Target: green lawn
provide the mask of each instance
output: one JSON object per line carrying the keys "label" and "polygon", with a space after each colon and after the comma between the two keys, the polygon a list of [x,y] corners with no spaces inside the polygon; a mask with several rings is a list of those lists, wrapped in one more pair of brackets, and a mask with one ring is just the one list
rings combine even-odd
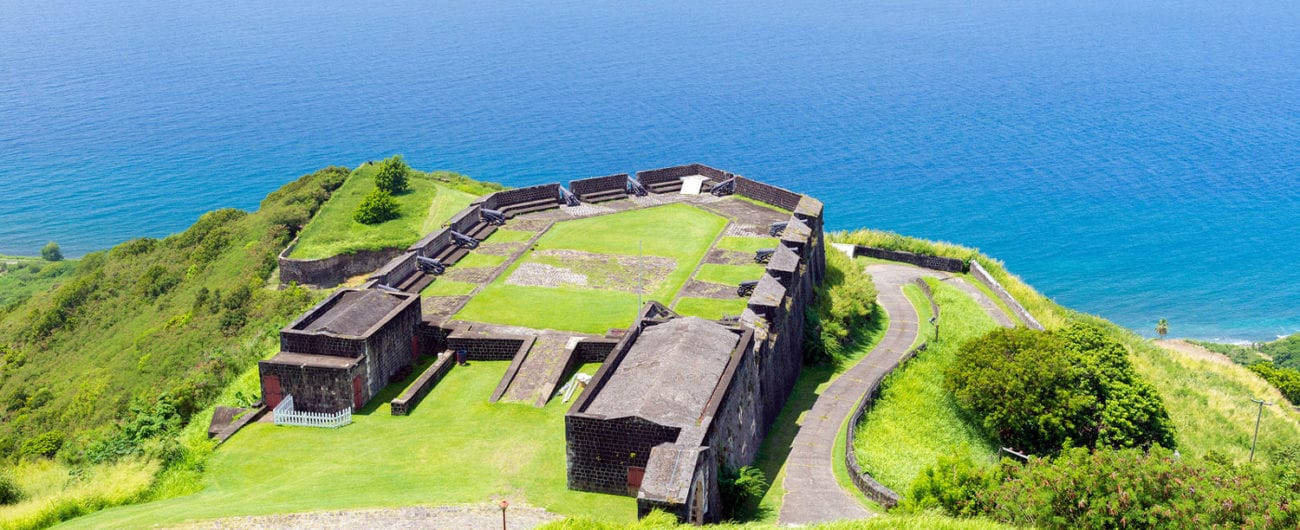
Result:
{"label": "green lawn", "polygon": [[[455,367],[407,417],[390,416],[387,403],[404,385],[392,385],[347,426],[339,429],[284,427],[259,422],[245,428],[210,456],[199,493],[143,504],[110,509],[71,522],[76,527],[141,527],[228,516],[390,506],[429,505],[493,502],[503,498],[544,508],[560,514],[592,517],[611,522],[630,522],[636,518],[634,498],[572,491],[566,487],[564,413],[570,405],[555,399],[541,410],[524,404],[491,403],[487,401],[509,362],[476,362],[467,367]],[[581,371],[592,375],[598,365],[585,365]]]}
{"label": "green lawn", "polygon": [[673,309],[678,313],[685,316],[694,316],[714,320],[721,318],[726,315],[738,315],[746,308],[747,299],[738,297],[726,299],[700,298],[683,298],[679,299]]}
{"label": "green lawn", "polygon": [[373,225],[365,225],[353,220],[353,213],[364,196],[374,189],[374,175],[378,168],[377,163],[356,169],[301,231],[298,243],[290,254],[293,259],[318,259],[351,252],[408,246],[426,234],[439,228],[444,221],[466,206],[474,199],[473,195],[435,183],[438,173],[411,172],[408,191],[395,197],[400,209],[400,218]]}
{"label": "green lawn", "polygon": [[775,238],[767,237],[754,237],[729,236],[721,238],[717,246],[718,248],[742,252],[753,252],[762,249],[770,249],[775,248],[779,240]]}
{"label": "green lawn", "polygon": [[505,256],[487,254],[471,251],[452,267],[467,268],[490,267],[495,267],[504,262],[508,258]]}
{"label": "green lawn", "polygon": [[468,295],[478,284],[442,279],[437,279],[424,288],[420,293],[421,296],[447,296]]}
{"label": "green lawn", "polygon": [[[941,455],[966,452],[978,461],[993,461],[997,446],[977,428],[963,420],[958,408],[943,386],[944,371],[954,360],[960,346],[966,341],[994,329],[997,325],[969,296],[955,288],[930,279],[942,315],[939,342],[931,342],[927,349],[886,378],[883,392],[858,429],[854,445],[861,467],[880,482],[904,496],[913,478]],[[922,333],[933,331],[927,324],[922,324]],[[928,309],[928,302],[913,304]]]}
{"label": "green lawn", "polygon": [[611,255],[635,256],[639,254],[672,258],[676,265],[673,271],[659,281],[657,289],[641,297],[634,293],[574,287],[542,287],[509,285],[504,282],[519,264],[529,260],[531,251],[477,295],[455,317],[459,319],[547,329],[569,330],[590,333],[605,333],[608,329],[625,327],[631,323],[640,307],[637,299],[670,302],[728,222],[725,218],[689,205],[671,204],[661,206],[557,223],[534,245],[537,250],[564,249]]}
{"label": "green lawn", "polygon": [[759,264],[733,265],[702,264],[696,276],[697,280],[728,285],[738,285],[742,282],[747,281],[757,280],[763,276],[765,267]]}
{"label": "green lawn", "polygon": [[510,242],[514,242],[527,241],[536,234],[534,232],[501,228],[492,233],[486,241],[491,243]]}

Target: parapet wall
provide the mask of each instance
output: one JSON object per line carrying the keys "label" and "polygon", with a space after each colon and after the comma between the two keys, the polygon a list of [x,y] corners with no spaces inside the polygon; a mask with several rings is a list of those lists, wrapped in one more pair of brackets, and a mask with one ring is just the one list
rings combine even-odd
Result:
{"label": "parapet wall", "polygon": [[977,279],[988,286],[1020,319],[1027,327],[1037,330],[1044,330],[1044,328],[1014,297],[976,260],[970,260],[970,273]]}
{"label": "parapet wall", "polygon": [[755,200],[776,206],[785,210],[794,211],[798,205],[803,196],[785,189],[760,182],[740,176],[736,176],[736,194]]}
{"label": "parapet wall", "polygon": [[966,263],[959,259],[942,257],[859,245],[854,245],[854,257],[863,256],[907,263],[926,268],[948,272],[960,273],[966,271]]}
{"label": "parapet wall", "polygon": [[580,197],[590,194],[614,191],[621,191],[626,190],[628,183],[629,175],[625,173],[613,175],[575,180],[570,181],[569,186],[569,190]]}
{"label": "parapet wall", "polygon": [[730,178],[733,174],[698,163],[641,171],[636,172],[636,180],[646,187],[658,184],[675,181],[685,176],[700,175],[719,182]]}
{"label": "parapet wall", "polygon": [[447,349],[455,351],[466,351],[469,360],[483,361],[500,360],[513,360],[525,345],[533,343],[534,337],[528,336],[495,334],[461,330],[456,330],[447,335],[446,342]]}
{"label": "parapet wall", "polygon": [[485,208],[496,210],[501,210],[512,205],[535,201],[550,200],[558,206],[560,202],[559,195],[560,183],[549,183],[539,185],[496,192],[485,197],[480,204]]}
{"label": "parapet wall", "polygon": [[402,253],[402,249],[365,250],[313,260],[298,259],[288,257],[298,243],[296,239],[277,256],[280,269],[280,280],[282,284],[294,283],[325,288],[337,286],[350,277],[366,274],[375,270]]}

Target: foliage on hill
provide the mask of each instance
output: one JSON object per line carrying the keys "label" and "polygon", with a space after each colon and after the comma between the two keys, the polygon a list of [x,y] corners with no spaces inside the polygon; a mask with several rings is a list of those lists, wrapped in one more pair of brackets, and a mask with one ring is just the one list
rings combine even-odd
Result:
{"label": "foliage on hill", "polygon": [[1190,341],[1203,347],[1225,355],[1240,364],[1247,365],[1263,360],[1270,360],[1278,367],[1300,370],[1300,332],[1274,341],[1247,345],[1227,344],[1199,341]]}
{"label": "foliage on hill", "polygon": [[411,169],[404,161],[399,154],[382,161],[375,176],[375,187],[390,194],[399,194],[405,192],[408,187],[408,180]]}
{"label": "foliage on hill", "polygon": [[7,261],[5,257],[0,257],[0,316],[13,309],[34,294],[51,290],[76,269],[76,262],[72,260],[52,262],[30,259]]}
{"label": "foliage on hill", "polygon": [[346,168],[331,167],[303,177],[270,194],[255,214],[229,209],[204,214],[190,229],[161,240],[146,238],[131,240],[106,251],[91,253],[72,265],[51,264],[44,267],[74,266],[58,289],[34,296],[0,316],[0,398],[4,420],[0,428],[0,457],[58,454],[64,461],[104,461],[141,452],[143,441],[174,430],[218,393],[229,379],[264,354],[282,323],[305,308],[315,296],[297,287],[280,291],[265,288],[276,265],[276,255],[345,178]]}
{"label": "foliage on hill", "polygon": [[900,511],[916,511],[939,508],[952,515],[982,515],[1011,524],[1051,528],[1104,528],[1137,527],[1196,528],[1219,527],[1293,528],[1300,524],[1300,445],[1274,455],[1269,466],[1242,464],[1220,456],[1196,460],[1181,458],[1167,449],[1070,449],[1053,458],[1033,459],[1023,465],[1005,459],[1000,466],[982,467],[964,457],[944,458],[917,479]]}
{"label": "foliage on hill", "polygon": [[1292,404],[1300,403],[1300,370],[1278,367],[1272,362],[1259,362],[1249,366],[1249,369],[1259,375],[1280,391]]}
{"label": "foliage on hill", "polygon": [[805,312],[805,340],[804,355],[806,363],[813,364],[844,359],[844,348],[851,338],[853,330],[865,327],[868,320],[873,318],[873,310],[878,292],[870,277],[845,254],[833,250],[826,253],[827,269],[822,285],[817,287],[815,299]]}
{"label": "foliage on hill", "polygon": [[376,188],[366,195],[358,205],[353,216],[354,220],[365,225],[372,225],[395,219],[400,216],[398,204],[390,192],[380,188]]}
{"label": "foliage on hill", "polygon": [[1152,385],[1134,371],[1125,348],[1092,324],[1077,322],[1054,331],[1044,332],[1024,328],[998,329],[966,343],[946,373],[945,385],[961,406],[981,419],[983,426],[1006,446],[1039,455],[1052,454],[1066,447],[1149,447],[1154,444],[1174,447],[1173,428],[1162,401]]}

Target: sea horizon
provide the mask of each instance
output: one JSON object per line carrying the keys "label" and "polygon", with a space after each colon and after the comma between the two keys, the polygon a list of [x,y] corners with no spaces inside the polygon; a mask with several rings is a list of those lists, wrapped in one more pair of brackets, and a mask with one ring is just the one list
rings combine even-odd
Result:
{"label": "sea horizon", "polygon": [[162,237],[188,227],[201,213],[225,206],[253,210],[268,191],[327,164],[350,165],[401,153],[418,170],[453,170],[477,179],[518,186],[699,162],[812,195],[826,202],[828,230],[873,228],[979,248],[1049,297],[1151,336],[1157,319],[1168,318],[1172,336],[1241,342],[1270,340],[1300,331],[1300,285],[1289,272],[1300,256],[1300,55],[1300,14],[1286,1],[1227,6],[1201,0],[1138,6],[1116,1],[1069,7],[1043,2],[994,3],[974,8],[954,1],[888,2],[853,7],[817,2],[794,12],[779,4],[585,3],[486,7],[473,3],[363,5],[339,1],[306,6],[184,2],[160,6],[135,0],[113,0],[90,4],[5,2],[0,27],[12,40],[0,54],[0,183],[0,254],[32,255],[51,239],[74,257],[136,237]]}

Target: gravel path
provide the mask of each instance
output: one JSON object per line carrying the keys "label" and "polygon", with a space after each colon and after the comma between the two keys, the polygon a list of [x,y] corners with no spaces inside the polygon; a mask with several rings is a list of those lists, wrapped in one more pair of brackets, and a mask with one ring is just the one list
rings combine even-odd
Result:
{"label": "gravel path", "polygon": [[798,525],[868,517],[872,514],[838,484],[833,472],[834,459],[844,457],[833,453],[833,447],[841,427],[868,388],[888,374],[898,363],[918,335],[918,314],[903,293],[903,286],[919,277],[938,277],[969,294],[1002,326],[1012,326],[1012,320],[981,291],[962,280],[940,272],[905,265],[875,264],[866,268],[879,290],[878,301],[890,317],[889,327],[880,342],[864,358],[833,381],[804,415],[788,456],[783,486],[786,492],[778,519],[782,525]]}
{"label": "gravel path", "polygon": [[[192,523],[176,527],[188,529],[400,529],[413,528],[460,529],[479,529],[488,530],[501,528],[501,510],[494,504],[426,507],[420,506],[382,509],[312,512],[258,516],[233,517]],[[512,529],[529,529],[560,518],[559,516],[538,508],[512,505],[507,512],[508,527]]]}

